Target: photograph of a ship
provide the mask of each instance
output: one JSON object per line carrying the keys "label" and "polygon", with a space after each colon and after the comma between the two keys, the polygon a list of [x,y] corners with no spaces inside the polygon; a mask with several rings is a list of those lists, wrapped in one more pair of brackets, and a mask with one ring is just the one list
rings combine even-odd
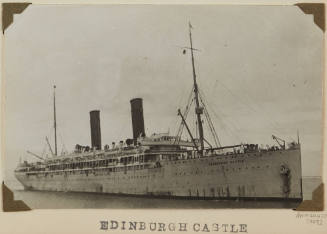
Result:
{"label": "photograph of a ship", "polygon": [[[191,31],[192,27],[189,22],[189,31],[190,47],[183,47],[191,50],[193,81],[192,93],[183,115],[178,109],[178,114],[182,120],[177,136],[173,136],[166,134],[154,134],[150,136],[146,136],[144,124],[142,98],[135,98],[130,101],[131,105],[133,138],[120,141],[118,145],[113,142],[111,148],[108,144],[102,148],[101,139],[100,114],[98,110],[90,111],[91,137],[91,147],[76,145],[74,153],[67,155],[58,155],[57,148],[55,101],[54,105],[54,124],[55,144],[52,158],[47,159],[34,155],[41,160],[34,163],[22,162],[15,171],[15,176],[23,185],[25,189],[34,190],[90,192],[156,196],[162,196],[203,199],[289,199],[302,200],[301,177],[301,157],[300,142],[292,142],[286,145],[284,141],[274,136],[279,146],[261,148],[256,144],[243,144],[228,146],[221,146],[216,132],[202,98],[199,94],[199,90],[196,78]],[[190,130],[186,120],[192,101],[196,102],[194,110],[197,118],[197,130],[199,134],[198,139]],[[207,121],[215,142],[210,144],[204,137],[202,121],[204,115]],[[191,141],[182,140],[180,136],[185,125]],[[250,184],[248,184],[249,178],[253,178]]]}
{"label": "photograph of a ship", "polygon": [[[43,191],[47,193],[80,193],[119,197],[132,197],[146,199],[159,199],[164,203],[169,200],[191,200],[197,202],[208,200],[215,202],[232,202],[240,204],[247,201],[256,202],[282,202],[283,207],[296,208],[303,199],[302,137],[307,133],[299,121],[292,120],[281,126],[274,119],[274,112],[280,112],[281,120],[287,116],[294,105],[283,98],[293,99],[298,95],[294,90],[301,89],[303,95],[303,88],[296,87],[307,83],[319,85],[319,77],[306,77],[302,81],[297,78],[299,71],[292,71],[293,66],[312,66],[309,60],[302,61],[300,57],[302,45],[300,41],[294,51],[300,53],[293,56],[299,60],[285,67],[276,60],[267,57],[277,57],[270,49],[266,56],[260,59],[271,62],[271,71],[265,70],[263,61],[250,62],[251,58],[242,61],[238,59],[240,73],[252,79],[248,91],[252,92],[254,87],[261,85],[264,76],[284,83],[273,87],[257,87],[261,90],[254,102],[259,103],[268,96],[281,98],[276,100],[277,105],[265,103],[260,111],[260,103],[254,107],[248,101],[245,89],[240,92],[239,85],[236,92],[232,86],[225,85],[222,77],[210,77],[210,72],[204,75],[203,69],[224,70],[226,76],[234,77],[227,65],[209,59],[206,67],[201,67],[201,58],[215,54],[220,54],[228,60],[228,48],[233,47],[234,40],[225,39],[224,43],[219,45],[207,35],[199,35],[199,27],[209,27],[196,17],[186,19],[178,35],[184,43],[176,46],[168,34],[165,39],[170,44],[169,57],[177,57],[184,60],[183,65],[170,68],[160,64],[165,68],[149,71],[148,77],[133,82],[125,89],[131,93],[119,99],[100,90],[101,82],[96,84],[89,90],[89,94],[101,91],[103,99],[95,100],[100,104],[81,114],[83,119],[88,118],[90,133],[84,129],[72,130],[83,136],[83,143],[75,143],[72,150],[65,149],[66,144],[62,143],[62,151],[59,148],[57,127],[62,120],[61,109],[65,101],[60,98],[61,89],[65,89],[64,81],[49,80],[52,86],[38,88],[47,89],[48,95],[40,98],[49,98],[51,108],[39,110],[53,115],[46,120],[52,125],[51,135],[47,135],[43,154],[25,148],[25,154],[14,171],[14,175],[26,191]],[[117,139],[106,123],[115,112],[106,108],[105,104],[108,100],[118,107],[128,111],[128,115],[113,124],[124,126],[131,133],[116,141],[107,139]],[[133,62],[133,56],[124,60],[127,67],[132,66],[130,76],[146,75],[147,71],[137,67],[143,65],[148,68],[155,62],[163,62],[159,59],[151,61],[151,53],[137,51],[139,57]],[[167,79],[168,93],[162,92],[155,83],[157,79],[149,77],[160,73],[160,86],[166,91],[164,78],[174,72],[179,73],[171,80]],[[169,110],[169,119],[175,121],[174,129],[163,125],[165,116],[157,109]],[[242,128],[234,126],[250,117],[251,126],[241,133]],[[297,18],[303,17],[309,26],[309,20],[297,9],[291,8]],[[253,78],[253,66],[256,62],[262,76]],[[234,98],[228,101],[224,93],[215,89],[218,85]],[[246,114],[235,102],[235,99],[255,116]],[[233,120],[225,125],[220,123],[229,115],[234,115]],[[201,41],[211,45],[213,52],[201,47]],[[132,43],[124,46],[146,48],[145,44]],[[197,9],[185,5],[183,10],[189,14]],[[316,100],[319,109],[320,100],[316,96],[308,94],[310,101]],[[108,81],[107,85],[120,85],[111,80],[110,74],[106,74]],[[287,30],[277,22],[275,27],[280,26],[282,39]],[[242,83],[246,86],[244,78],[238,77],[233,83]],[[267,122],[274,127],[260,131],[266,125],[262,122]],[[169,95],[181,98],[173,104]],[[108,60],[115,59],[115,54],[106,54]],[[74,112],[74,106],[70,106],[65,112]],[[277,77],[283,73],[287,73],[282,81]],[[301,104],[298,100],[295,104],[296,108],[302,108]],[[148,22],[141,22],[145,28],[150,27]],[[135,83],[140,91],[132,92]],[[314,24],[310,22],[316,33],[320,33]],[[258,136],[250,138],[242,137],[247,134]],[[212,15],[214,10],[202,7]],[[154,108],[149,117],[147,108]],[[224,115],[224,108],[233,112]],[[183,75],[182,83],[178,81],[170,86]],[[228,132],[230,122],[234,130]],[[219,26],[210,30],[219,32]],[[291,19],[291,26],[298,25]],[[273,112],[267,113],[267,105]],[[305,109],[305,100],[302,112],[309,111]],[[287,46],[292,42],[285,40]],[[75,121],[68,118],[67,123]],[[244,39],[244,48],[248,46]],[[154,53],[160,54],[160,48]],[[106,143],[102,138],[106,134]],[[287,76],[293,77],[289,82]],[[279,87],[288,85],[287,89]],[[274,27],[266,25],[270,30]],[[282,40],[276,44],[284,44]],[[275,46],[272,50],[280,50]],[[70,95],[76,95],[73,90]]]}

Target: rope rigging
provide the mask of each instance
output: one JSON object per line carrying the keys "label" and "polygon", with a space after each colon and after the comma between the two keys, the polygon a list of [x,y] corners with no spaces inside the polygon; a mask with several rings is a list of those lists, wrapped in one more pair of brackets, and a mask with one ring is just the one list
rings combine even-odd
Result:
{"label": "rope rigging", "polygon": [[[279,132],[278,129],[279,129],[283,128],[275,121],[271,118],[271,114],[267,113],[263,107],[257,102],[251,98],[250,97],[246,92],[242,92],[242,98],[238,95],[236,94],[229,88],[223,83],[219,80],[216,80],[216,83],[219,83],[222,88],[223,88],[230,93],[232,97],[242,105],[245,107],[246,107],[253,112],[264,116],[267,121],[267,122],[274,131]],[[214,85],[213,90],[215,86],[216,85]],[[260,111],[257,110],[259,109]],[[247,102],[246,100],[247,98]]]}
{"label": "rope rigging", "polygon": [[[202,90],[201,92],[199,88],[199,94],[198,92],[200,103],[202,104],[204,115],[213,139],[216,147],[221,147],[221,143],[209,114],[207,109],[207,105],[205,101],[204,97],[202,94]],[[188,102],[185,109],[183,113],[183,115],[186,121],[189,112],[193,103],[194,103],[193,91],[193,87],[188,98]],[[183,121],[181,121],[177,132],[174,144],[178,144],[180,142],[183,131],[185,125]],[[198,124],[196,118],[192,120],[194,121],[194,125],[196,125],[192,128],[195,129],[195,134],[196,138],[198,138],[197,125]],[[211,149],[212,145],[207,139],[203,139],[210,147]]]}
{"label": "rope rigging", "polygon": [[[189,22],[189,27],[190,47],[183,47],[183,54],[185,54],[187,49],[191,51],[191,58],[193,75],[193,79],[194,83],[190,94],[188,100],[186,107],[183,114],[178,109],[178,115],[180,115],[182,119],[178,129],[174,143],[175,144],[180,142],[184,127],[185,125],[191,138],[194,144],[195,148],[197,148],[196,140],[200,143],[200,150],[198,151],[202,156],[204,148],[204,141],[211,147],[213,146],[205,139],[203,131],[203,121],[200,116],[204,114],[205,119],[208,124],[208,129],[211,133],[214,143],[217,148],[221,147],[221,143],[210,116],[208,110],[204,95],[198,86],[197,79],[196,70],[195,72],[194,56],[193,51],[196,50],[193,46],[191,29],[193,29],[192,25]],[[193,126],[195,126],[195,138],[191,135],[193,135],[190,130],[189,125],[186,121],[192,103],[195,103],[195,119],[193,119],[195,122]],[[224,85],[222,85],[227,91],[235,97],[236,95],[229,89]],[[251,109],[256,112],[253,108],[245,103],[243,104],[248,106],[248,109]],[[216,84],[216,82],[213,86],[213,89]],[[218,116],[215,112],[217,118]]]}
{"label": "rope rigging", "polygon": [[212,134],[216,147],[221,147],[221,145],[220,141],[213,124],[211,120],[210,116],[207,110],[207,108],[204,101],[203,96],[202,98],[201,91],[199,94],[200,100],[204,108],[204,113],[206,120],[207,120],[210,131]]}
{"label": "rope rigging", "polygon": [[[186,107],[183,113],[183,115],[185,118],[186,119],[188,115],[189,111],[194,99],[192,98],[193,90],[193,86],[189,95]],[[178,129],[174,143],[175,144],[179,144],[183,130],[184,126],[184,122],[182,121],[181,121]]]}

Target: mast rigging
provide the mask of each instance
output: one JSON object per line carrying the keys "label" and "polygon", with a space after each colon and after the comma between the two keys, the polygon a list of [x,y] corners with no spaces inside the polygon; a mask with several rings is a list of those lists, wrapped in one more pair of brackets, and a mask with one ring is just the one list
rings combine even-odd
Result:
{"label": "mast rigging", "polygon": [[178,111],[178,115],[180,115],[185,126],[191,138],[193,144],[196,149],[198,150],[198,147],[192,134],[182,114],[179,108]]}
{"label": "mast rigging", "polygon": [[48,139],[48,137],[46,137],[46,141],[47,143],[52,156],[54,155],[52,148]]}
{"label": "mast rigging", "polygon": [[194,51],[192,40],[192,34],[191,32],[192,26],[189,21],[189,31],[190,43],[191,57],[193,74],[194,88],[195,99],[195,103],[196,105],[195,110],[197,117],[198,128],[199,134],[200,147],[200,151],[201,155],[203,153],[204,145],[203,127],[202,123],[201,114],[203,114],[203,107],[200,107],[198,93],[198,88],[196,80],[196,75],[194,61],[193,49]]}
{"label": "mast rigging", "polygon": [[[204,98],[201,94],[201,91],[198,86],[196,79],[196,75],[194,61],[194,57],[193,50],[198,50],[193,47],[192,34],[191,32],[192,26],[189,22],[189,27],[190,47],[180,47],[184,49],[183,51],[183,55],[186,49],[190,49],[191,51],[192,70],[193,74],[193,79],[194,83],[188,101],[186,108],[183,115],[181,113],[179,109],[178,113],[182,118],[182,120],[177,133],[174,144],[179,143],[184,125],[187,129],[190,135],[191,135],[188,127],[186,123],[186,119],[192,103],[195,102],[195,133],[196,131],[195,138],[192,136],[190,137],[194,139],[199,139],[199,147],[195,147],[200,154],[203,155],[204,145],[204,141],[208,144],[211,149],[212,145],[204,137],[203,121],[202,123],[201,115],[204,114],[207,122],[208,122],[208,126],[213,138],[216,147],[221,147],[221,144],[210,117],[205,103]],[[194,98],[192,95],[194,92]]]}
{"label": "mast rigging", "polygon": [[[186,121],[186,118],[190,109],[191,105],[193,102],[192,94],[193,92],[193,86],[192,89],[189,95],[186,107],[183,113],[183,115],[185,118]],[[176,135],[175,139],[174,144],[179,144],[183,130],[184,126],[184,121],[182,120],[179,126],[179,128]]]}
{"label": "mast rigging", "polygon": [[40,156],[36,154],[29,151],[26,151],[27,153],[41,160],[43,160],[45,159]]}
{"label": "mast rigging", "polygon": [[199,93],[200,100],[202,104],[205,116],[206,119],[211,133],[215,143],[216,147],[221,147],[221,144],[218,136],[213,124],[210,116],[208,112],[208,109],[205,103],[204,97],[201,94],[201,89]]}

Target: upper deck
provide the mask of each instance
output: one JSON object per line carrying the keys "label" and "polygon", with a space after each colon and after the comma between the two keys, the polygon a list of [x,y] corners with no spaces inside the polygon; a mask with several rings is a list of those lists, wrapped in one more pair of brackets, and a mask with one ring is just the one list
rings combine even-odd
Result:
{"label": "upper deck", "polygon": [[[63,155],[40,161],[33,163],[29,163],[25,162],[17,167],[16,172],[37,172],[54,171],[73,170],[77,169],[80,170],[101,167],[117,167],[129,165],[138,165],[144,168],[164,160],[170,160],[188,159],[204,157],[219,156],[225,156],[239,154],[293,149],[300,148],[299,144],[293,142],[285,149],[275,146],[263,148],[260,147],[256,144],[245,144],[221,147],[219,148],[207,148],[202,153],[189,148],[174,144],[174,138],[164,135],[152,137],[151,140],[152,144],[142,145],[144,139],[140,139],[138,146],[126,146],[122,145],[104,150],[96,150],[77,152],[67,155]],[[145,142],[150,142],[149,139],[145,139]]]}

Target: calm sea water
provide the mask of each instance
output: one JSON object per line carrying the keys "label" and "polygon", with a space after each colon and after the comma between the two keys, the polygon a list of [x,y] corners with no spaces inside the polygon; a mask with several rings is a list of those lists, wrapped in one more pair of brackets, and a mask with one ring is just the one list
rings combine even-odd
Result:
{"label": "calm sea water", "polygon": [[[105,194],[82,193],[74,192],[55,192],[33,191],[24,191],[19,183],[14,181],[6,183],[14,192],[15,200],[23,200],[27,205],[33,209],[47,209],[64,208],[69,209],[82,208],[97,208],[104,209],[117,208],[122,209],[141,208],[154,209],[158,208],[165,209],[175,208],[184,209],[198,209],[203,208],[207,209],[228,208],[297,208],[298,203],[293,202],[271,201],[237,201],[193,200],[185,200],[165,199],[153,198],[135,197],[117,196]],[[304,199],[311,199],[311,192],[318,186],[320,181],[316,178],[311,178],[303,183]]]}
{"label": "calm sea water", "polygon": [[209,209],[216,208],[293,208],[297,207],[298,203],[289,202],[263,201],[225,201],[203,200],[183,200],[151,198],[136,197],[116,196],[103,194],[60,192],[52,192],[30,191],[17,190],[15,193],[15,200],[22,200],[33,209],[41,209],[64,208],[68,209],[75,208],[118,208],[122,209],[127,208],[159,208],[163,209],[168,208],[192,209],[201,208]]}

